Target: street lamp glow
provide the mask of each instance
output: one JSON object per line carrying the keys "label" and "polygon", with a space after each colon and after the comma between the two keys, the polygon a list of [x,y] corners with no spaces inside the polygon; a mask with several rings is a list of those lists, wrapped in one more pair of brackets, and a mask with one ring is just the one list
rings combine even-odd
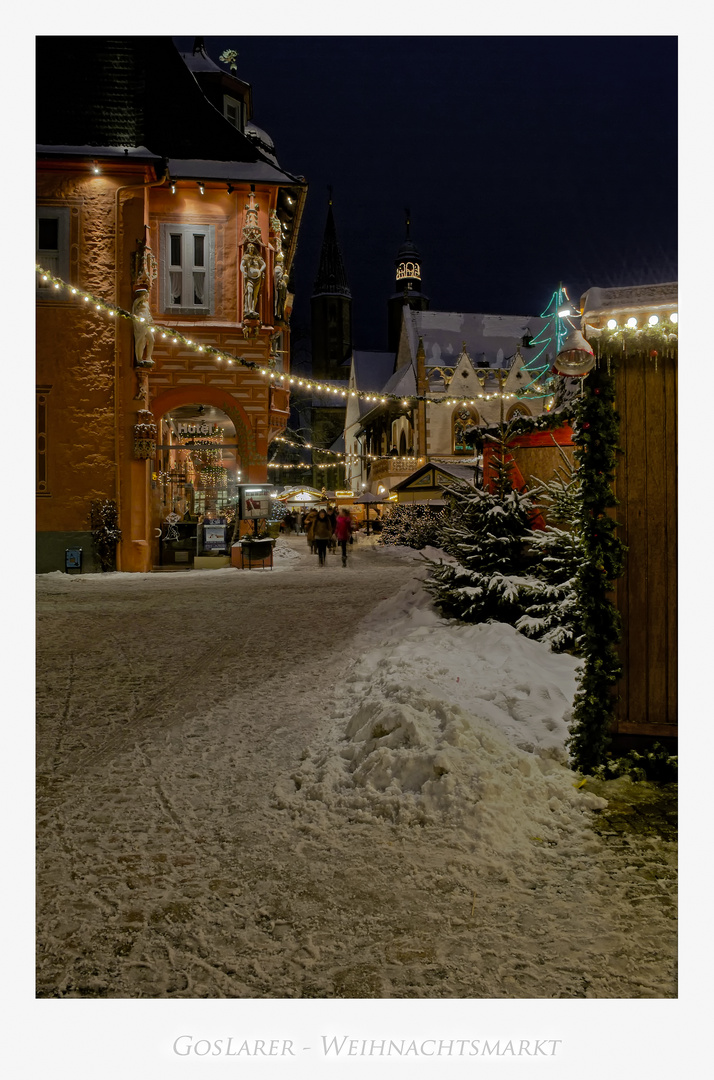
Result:
{"label": "street lamp glow", "polygon": [[677,324],[678,320],[678,314],[677,312],[673,312],[670,316],[670,321],[675,324]]}
{"label": "street lamp glow", "polygon": [[654,326],[658,324],[659,320],[658,316],[656,315],[651,315],[648,321],[650,326]]}
{"label": "street lamp glow", "polygon": [[631,328],[635,328],[637,326],[637,322],[636,318],[632,317],[631,318],[627,320],[627,326]]}
{"label": "street lamp glow", "polygon": [[612,319],[608,320],[607,325],[608,329],[613,330],[617,327],[617,322],[615,319]]}

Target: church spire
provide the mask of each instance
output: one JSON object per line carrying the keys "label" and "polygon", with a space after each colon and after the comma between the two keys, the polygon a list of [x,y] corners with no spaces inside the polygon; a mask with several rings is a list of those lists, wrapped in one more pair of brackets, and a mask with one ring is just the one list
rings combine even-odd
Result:
{"label": "church spire", "polygon": [[332,187],[328,187],[328,211],[318,271],[313,290],[313,295],[326,294],[335,294],[351,298],[351,294],[348,284],[340,248],[338,243],[332,207]]}

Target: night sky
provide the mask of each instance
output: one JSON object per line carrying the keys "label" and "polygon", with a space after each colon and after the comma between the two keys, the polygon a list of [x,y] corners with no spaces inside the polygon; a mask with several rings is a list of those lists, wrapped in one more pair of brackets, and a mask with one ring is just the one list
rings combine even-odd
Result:
{"label": "night sky", "polygon": [[[411,238],[421,252],[423,289],[435,309],[539,316],[560,280],[575,301],[589,285],[616,286],[677,279],[677,40],[673,37],[341,37],[205,37],[206,50],[216,62],[224,47],[238,50],[238,76],[253,85],[254,121],[271,135],[281,167],[308,180],[309,190],[292,281],[296,294],[293,329],[307,325],[331,184],[335,221],[353,299],[354,346],[368,349],[386,349],[386,300],[394,290],[394,258],[405,236],[405,206],[411,209]],[[192,49],[193,37],[173,39],[182,51]]]}

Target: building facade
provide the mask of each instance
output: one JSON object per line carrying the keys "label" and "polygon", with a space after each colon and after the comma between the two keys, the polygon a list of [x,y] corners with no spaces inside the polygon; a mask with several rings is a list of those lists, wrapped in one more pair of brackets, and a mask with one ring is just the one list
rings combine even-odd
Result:
{"label": "building facade", "polygon": [[280,383],[290,364],[290,274],[306,192],[305,180],[282,170],[269,137],[252,123],[251,87],[210,60],[199,41],[187,56],[180,56],[169,38],[38,38],[38,78],[53,72],[53,95],[37,94],[37,482],[37,571],[64,569],[67,549],[83,549],[83,569],[99,569],[93,546],[92,509],[114,505],[121,537],[116,547],[116,569],[145,572],[162,563],[178,527],[174,519],[228,518],[235,513],[237,485],[266,481],[268,442],[284,429],[289,413],[289,393]]}
{"label": "building facade", "polygon": [[551,371],[556,345],[548,352],[543,344],[549,323],[545,318],[431,311],[402,307],[402,331],[390,375],[379,387],[364,385],[378,373],[363,360],[352,364],[350,388],[371,389],[387,399],[370,406],[348,398],[346,421],[347,482],[355,491],[365,486],[374,494],[386,496],[405,476],[428,461],[460,463],[479,456],[484,432],[518,415],[537,418],[577,392],[578,380],[554,378]]}

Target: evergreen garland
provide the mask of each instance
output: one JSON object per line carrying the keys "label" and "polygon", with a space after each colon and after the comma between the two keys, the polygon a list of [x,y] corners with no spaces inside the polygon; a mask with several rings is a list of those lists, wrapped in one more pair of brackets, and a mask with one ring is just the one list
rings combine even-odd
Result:
{"label": "evergreen garland", "polygon": [[622,671],[616,647],[620,636],[620,617],[608,595],[624,566],[624,547],[616,535],[616,522],[608,512],[616,503],[612,485],[618,448],[618,417],[614,409],[614,379],[599,366],[589,373],[582,396],[576,404],[574,441],[581,485],[581,505],[577,526],[582,538],[583,560],[576,576],[575,590],[582,623],[580,651],[585,661],[579,675],[568,744],[574,766],[583,773],[589,773],[605,759],[614,712],[613,688]]}

